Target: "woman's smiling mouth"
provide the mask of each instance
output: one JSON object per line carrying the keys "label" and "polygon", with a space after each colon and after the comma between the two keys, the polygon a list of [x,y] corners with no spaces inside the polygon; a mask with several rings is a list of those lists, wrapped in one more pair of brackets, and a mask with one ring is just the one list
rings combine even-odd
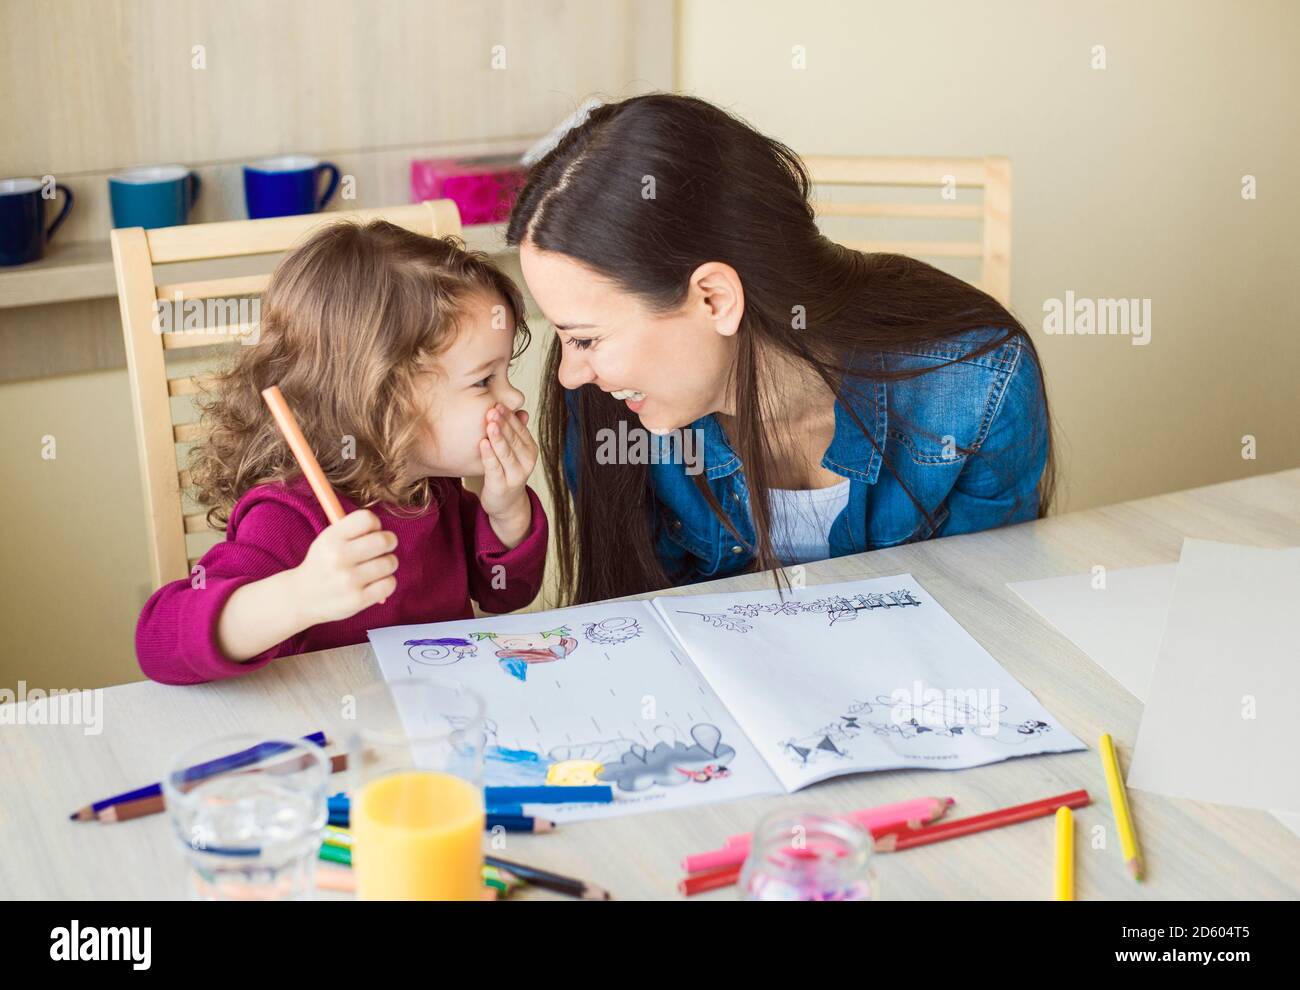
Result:
{"label": "woman's smiling mouth", "polygon": [[628,389],[611,390],[610,394],[617,400],[626,401],[628,409],[634,412],[639,412],[645,400],[645,394],[639,391]]}

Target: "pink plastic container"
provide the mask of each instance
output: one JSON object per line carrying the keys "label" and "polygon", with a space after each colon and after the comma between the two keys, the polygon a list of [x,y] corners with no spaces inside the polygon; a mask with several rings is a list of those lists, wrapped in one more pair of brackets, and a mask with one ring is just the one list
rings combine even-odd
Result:
{"label": "pink plastic container", "polygon": [[450,199],[457,203],[463,225],[498,223],[507,219],[525,179],[526,170],[514,156],[461,159],[454,158],[413,160],[411,164],[411,190],[413,202],[435,199]]}

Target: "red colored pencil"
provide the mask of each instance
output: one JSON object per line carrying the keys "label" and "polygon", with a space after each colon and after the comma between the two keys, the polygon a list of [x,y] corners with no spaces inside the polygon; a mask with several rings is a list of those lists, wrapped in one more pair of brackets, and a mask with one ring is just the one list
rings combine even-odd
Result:
{"label": "red colored pencil", "polygon": [[681,894],[688,896],[732,885],[738,881],[741,871],[741,865],[723,867],[691,875],[679,881],[678,889]]}
{"label": "red colored pencil", "polygon": [[893,852],[1001,827],[1055,814],[1059,807],[1081,808],[1091,803],[1087,790],[1078,790],[1017,806],[962,819],[951,820],[917,828],[905,825],[873,832],[876,852]]}
{"label": "red colored pencil", "polygon": [[[836,817],[856,822],[860,827],[875,832],[911,823],[921,825],[941,819],[955,801],[950,797],[917,799],[879,807],[859,809],[845,813],[838,813]],[[748,832],[727,837],[721,849],[711,850],[684,857],[683,870],[687,873],[698,873],[743,863],[749,852],[752,837]]]}
{"label": "red colored pencil", "polygon": [[[1017,806],[966,818],[920,826],[904,825],[872,830],[875,852],[892,852],[1001,827],[1055,814],[1056,809],[1063,806],[1077,809],[1091,803],[1087,790],[1078,790]],[[678,885],[679,892],[687,896],[731,885],[739,881],[741,865],[722,867],[694,874],[681,880]]]}

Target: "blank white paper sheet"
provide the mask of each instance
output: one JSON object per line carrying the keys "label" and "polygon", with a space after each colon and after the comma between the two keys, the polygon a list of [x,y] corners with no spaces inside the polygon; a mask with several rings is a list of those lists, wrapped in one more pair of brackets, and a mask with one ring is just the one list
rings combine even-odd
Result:
{"label": "blank white paper sheet", "polygon": [[1129,770],[1128,786],[1186,798],[1272,810],[1282,823],[1300,836],[1300,766],[1295,745],[1288,740],[1290,716],[1300,703],[1300,647],[1292,615],[1300,601],[1300,549],[1273,550],[1186,539],[1179,564],[1106,571],[1104,588],[1089,573],[1009,584],[1012,590],[1147,705]]}

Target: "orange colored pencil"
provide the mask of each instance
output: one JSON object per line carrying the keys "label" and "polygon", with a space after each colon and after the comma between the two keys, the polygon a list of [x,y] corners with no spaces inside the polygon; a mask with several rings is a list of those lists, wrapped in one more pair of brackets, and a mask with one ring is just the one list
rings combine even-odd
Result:
{"label": "orange colored pencil", "polygon": [[327,479],[278,386],[271,386],[261,393],[294,456],[331,524],[338,522],[345,514],[336,494]]}

